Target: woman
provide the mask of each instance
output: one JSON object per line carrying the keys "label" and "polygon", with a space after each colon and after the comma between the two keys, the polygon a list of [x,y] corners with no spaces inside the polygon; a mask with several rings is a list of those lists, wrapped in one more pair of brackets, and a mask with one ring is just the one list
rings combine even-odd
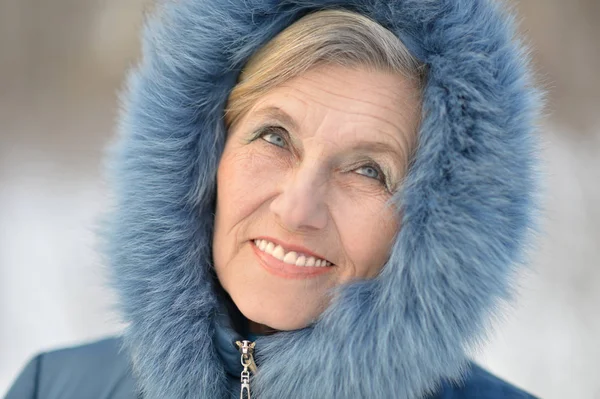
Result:
{"label": "woman", "polygon": [[491,1],[246,1],[213,2],[185,0],[165,3],[145,31],[144,60],[131,75],[120,126],[121,133],[110,162],[116,202],[105,231],[109,262],[127,326],[123,338],[41,355],[26,368],[7,397],[76,398],[229,398],[522,398],[532,397],[468,361],[469,348],[481,341],[497,303],[508,298],[515,265],[521,263],[535,208],[533,124],[537,116],[539,97],[530,80],[523,51],[514,39],[510,19]]}

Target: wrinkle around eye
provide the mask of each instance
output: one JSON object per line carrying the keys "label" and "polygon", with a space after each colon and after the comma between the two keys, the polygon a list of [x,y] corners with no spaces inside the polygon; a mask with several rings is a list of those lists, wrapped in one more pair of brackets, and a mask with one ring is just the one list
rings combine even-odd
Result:
{"label": "wrinkle around eye", "polygon": [[[258,130],[254,135],[252,141],[258,138],[262,139],[264,143],[268,144],[278,149],[284,150],[289,152],[295,164],[301,159],[302,150],[297,148],[297,146],[287,129],[281,126],[275,125],[268,125],[258,129]],[[270,134],[274,134],[282,138],[284,146],[277,145],[277,144],[266,139],[265,136]]]}

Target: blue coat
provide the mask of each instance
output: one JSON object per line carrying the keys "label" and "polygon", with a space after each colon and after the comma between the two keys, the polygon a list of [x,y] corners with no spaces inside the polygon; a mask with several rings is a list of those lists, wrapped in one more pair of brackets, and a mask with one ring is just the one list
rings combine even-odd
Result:
{"label": "blue coat", "polygon": [[376,278],[346,284],[316,323],[306,328],[256,338],[255,354],[259,371],[252,377],[253,397],[261,399],[282,398],[424,398],[430,395],[446,398],[527,397],[469,362],[468,349],[482,343],[499,303],[510,299],[515,272],[523,263],[537,212],[536,144],[535,129],[541,98],[533,83],[526,51],[515,36],[513,19],[496,0],[181,0],[160,2],[156,15],[148,20],[143,34],[143,60],[131,73],[123,96],[118,138],[111,150],[108,165],[115,202],[103,228],[104,250],[127,328],[123,336],[124,352],[117,356],[115,341],[39,356],[27,369],[10,395],[19,397],[18,389],[41,398],[127,397],[134,384],[126,367],[129,360],[135,372],[135,383],[147,399],[222,398],[239,395],[238,366],[222,352],[232,350],[230,338],[219,344],[228,322],[222,320],[224,300],[214,275],[211,250],[217,167],[226,137],[223,116],[224,105],[242,67],[254,52],[285,27],[313,10],[336,7],[354,10],[377,21],[402,40],[413,54],[428,66],[418,147],[401,189],[393,198],[395,207],[403,210],[401,224],[387,262]]}
{"label": "blue coat", "polygon": [[[122,343],[120,339],[112,338],[82,346],[40,354],[30,361],[15,382],[5,399],[143,399],[143,395],[139,391],[132,374],[129,360],[126,354],[120,351]],[[431,399],[525,399],[534,397],[496,377],[477,365],[470,364],[468,373],[461,384],[444,383],[437,392],[427,397]],[[239,355],[234,351],[233,358],[227,365],[228,369],[236,370],[231,375],[232,382],[237,385],[239,373],[237,369],[239,362]],[[232,389],[234,398],[238,398],[237,386]]]}

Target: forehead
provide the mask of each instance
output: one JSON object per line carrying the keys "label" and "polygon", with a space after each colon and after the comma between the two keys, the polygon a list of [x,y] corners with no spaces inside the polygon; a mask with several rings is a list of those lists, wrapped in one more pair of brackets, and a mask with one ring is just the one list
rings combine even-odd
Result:
{"label": "forehead", "polygon": [[395,135],[405,135],[414,134],[418,121],[418,112],[420,108],[419,94],[413,83],[399,74],[356,68],[326,65],[314,68],[272,89],[260,98],[247,114],[252,120],[273,119],[287,124],[290,129],[301,131],[303,127],[312,129],[319,125],[328,131],[343,129],[359,129],[366,128]]}

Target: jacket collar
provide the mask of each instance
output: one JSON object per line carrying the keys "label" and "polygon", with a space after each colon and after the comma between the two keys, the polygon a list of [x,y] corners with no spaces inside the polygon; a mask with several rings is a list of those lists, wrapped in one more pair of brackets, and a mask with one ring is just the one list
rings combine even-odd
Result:
{"label": "jacket collar", "polygon": [[220,312],[217,317],[215,325],[215,334],[214,338],[216,351],[220,357],[227,372],[233,376],[239,376],[243,368],[242,367],[240,361],[240,353],[235,344],[236,341],[240,341],[244,339],[233,327],[229,315],[223,312]]}
{"label": "jacket collar", "polygon": [[218,284],[217,288],[219,300],[218,312],[215,318],[214,329],[215,327],[214,342],[215,348],[223,364],[226,371],[232,376],[239,378],[243,368],[241,364],[241,355],[235,342],[244,340],[255,341],[257,336],[249,332],[247,320],[237,308],[231,299]]}

